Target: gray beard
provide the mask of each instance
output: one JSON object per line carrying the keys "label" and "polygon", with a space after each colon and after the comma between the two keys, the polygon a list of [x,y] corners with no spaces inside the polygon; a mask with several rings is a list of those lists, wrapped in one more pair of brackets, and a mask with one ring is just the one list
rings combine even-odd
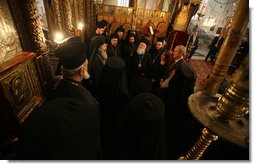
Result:
{"label": "gray beard", "polygon": [[90,77],[90,75],[86,70],[83,76],[84,79],[89,79]]}
{"label": "gray beard", "polygon": [[102,58],[106,60],[107,58],[107,52],[105,51],[101,51],[101,53],[100,53],[102,57]]}
{"label": "gray beard", "polygon": [[141,55],[145,54],[145,51],[147,50],[140,48],[137,49],[137,54]]}

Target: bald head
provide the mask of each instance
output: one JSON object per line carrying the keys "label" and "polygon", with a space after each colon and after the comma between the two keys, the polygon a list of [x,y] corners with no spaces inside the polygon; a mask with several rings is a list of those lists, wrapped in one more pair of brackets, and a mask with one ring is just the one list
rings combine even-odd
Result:
{"label": "bald head", "polygon": [[176,60],[181,58],[185,56],[186,54],[186,50],[185,46],[181,45],[177,45],[174,49],[173,56],[174,59]]}

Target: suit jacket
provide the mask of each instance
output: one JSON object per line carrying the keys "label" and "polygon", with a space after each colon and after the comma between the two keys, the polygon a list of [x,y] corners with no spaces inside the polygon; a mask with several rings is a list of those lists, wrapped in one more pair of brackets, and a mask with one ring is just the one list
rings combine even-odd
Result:
{"label": "suit jacket", "polygon": [[195,46],[191,49],[195,51],[197,48],[198,50],[199,38],[197,35],[196,38],[193,44],[193,38],[194,40],[193,36],[192,35],[190,39],[189,43],[190,41],[189,45]]}
{"label": "suit jacket", "polygon": [[168,125],[173,127],[180,123],[190,116],[191,116],[189,111],[188,110],[188,97],[194,92],[194,88],[196,79],[196,73],[193,67],[182,59],[181,59],[171,68],[165,76],[164,79],[166,79],[170,74],[173,70],[175,70],[175,74],[169,82],[168,87],[155,90],[154,93],[158,96],[164,101],[166,108],[166,113],[168,124]]}
{"label": "suit jacket", "polygon": [[[209,47],[210,49],[210,51],[215,52],[219,51],[224,41],[224,39],[222,36],[219,40],[219,36],[216,36],[212,41],[212,42]],[[217,47],[215,46],[217,43]]]}

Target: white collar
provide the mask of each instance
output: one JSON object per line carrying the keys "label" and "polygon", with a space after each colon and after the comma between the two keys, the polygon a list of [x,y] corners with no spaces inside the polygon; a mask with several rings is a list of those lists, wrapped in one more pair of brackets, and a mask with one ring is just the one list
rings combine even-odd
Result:
{"label": "white collar", "polygon": [[182,57],[180,58],[176,60],[175,59],[175,63],[176,63],[182,59],[184,58]]}

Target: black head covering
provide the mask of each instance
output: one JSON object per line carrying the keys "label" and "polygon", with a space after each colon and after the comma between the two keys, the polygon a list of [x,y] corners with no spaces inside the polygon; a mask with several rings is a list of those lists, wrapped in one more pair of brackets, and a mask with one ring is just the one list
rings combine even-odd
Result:
{"label": "black head covering", "polygon": [[110,39],[115,38],[119,39],[119,38],[118,34],[114,33],[110,35]]}
{"label": "black head covering", "polygon": [[46,103],[41,107],[33,111],[23,124],[20,139],[20,144],[18,152],[18,159],[35,160],[76,160],[101,159],[100,130],[99,121],[98,117],[93,108],[87,103],[82,100],[69,97],[62,97],[50,101]]}
{"label": "black head covering", "polygon": [[163,37],[158,37],[157,40],[157,42],[162,42],[166,39]]}
{"label": "black head covering", "polygon": [[126,42],[129,43],[128,39],[131,37],[134,37],[135,41],[134,42],[135,44],[139,43],[139,40],[137,36],[136,31],[132,30],[129,30],[127,33],[126,38]]}
{"label": "black head covering", "polygon": [[132,80],[130,83],[129,89],[130,93],[131,96],[135,96],[141,93],[146,93],[151,92],[153,85],[151,80],[143,76],[139,76],[141,77],[138,77]]}
{"label": "black head covering", "polygon": [[145,43],[148,47],[149,44],[149,40],[145,39],[147,38],[143,38],[139,41]]}
{"label": "black head covering", "polygon": [[116,122],[119,115],[122,111],[120,110],[124,104],[128,101],[129,97],[129,95],[127,85],[127,75],[126,70],[125,63],[122,58],[115,56],[113,56],[108,58],[106,63],[103,69],[102,69],[101,73],[96,89],[97,95],[97,99],[101,106],[102,126],[102,132],[103,136],[112,130],[112,129]]}
{"label": "black head covering", "polygon": [[116,29],[116,33],[119,32],[119,31],[124,33],[125,29],[121,26]]}
{"label": "black head covering", "polygon": [[58,48],[55,52],[55,56],[59,58],[60,58],[60,62],[61,62],[64,68],[69,69],[74,69],[79,67],[85,62],[86,58],[85,50],[84,45],[80,42],[67,42]]}
{"label": "black head covering", "polygon": [[105,27],[105,23],[101,21],[96,23],[96,28],[104,28]]}
{"label": "black head covering", "polygon": [[130,96],[129,95],[127,86],[126,69],[125,63],[120,57],[114,56],[108,58],[106,63],[101,73],[97,88],[98,96],[98,101],[102,104],[103,108],[107,108],[116,106],[117,104],[121,104],[127,101],[126,99]]}
{"label": "black head covering", "polygon": [[[99,48],[102,44],[107,43],[107,41],[105,37],[106,36],[101,35],[99,36],[93,37],[92,41],[91,42],[91,51],[89,55],[90,56],[89,61],[90,64],[93,62],[95,55],[96,55]],[[91,65],[89,65],[89,71],[91,66]]]}
{"label": "black head covering", "polygon": [[167,146],[166,137],[165,112],[165,108],[163,102],[156,96],[152,94],[147,93],[143,93],[136,96],[132,99],[125,109],[126,110],[122,117],[118,123],[111,137],[111,148],[108,152],[112,153],[117,159],[134,160],[159,160],[168,158]]}
{"label": "black head covering", "polygon": [[108,25],[108,22],[106,20],[102,20],[101,23],[104,27]]}
{"label": "black head covering", "polygon": [[101,45],[106,44],[107,44],[107,41],[105,37],[98,37],[98,38],[97,42],[96,40],[97,44],[98,49]]}

